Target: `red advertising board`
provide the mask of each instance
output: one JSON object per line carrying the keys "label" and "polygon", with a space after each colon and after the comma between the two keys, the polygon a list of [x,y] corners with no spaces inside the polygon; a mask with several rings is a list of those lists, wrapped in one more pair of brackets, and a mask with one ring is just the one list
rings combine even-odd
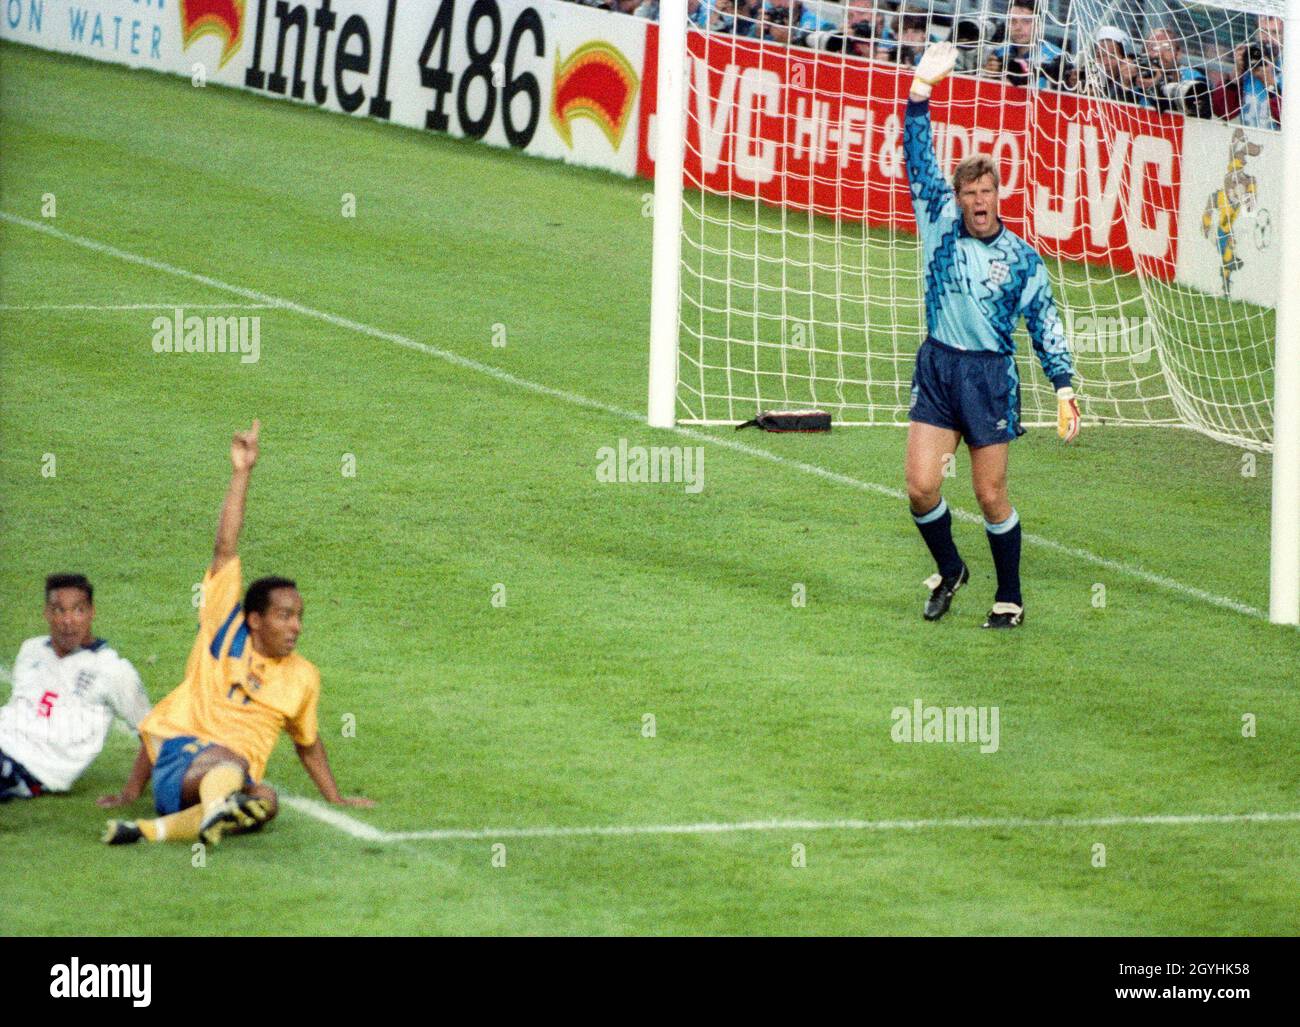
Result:
{"label": "red advertising board", "polygon": [[[902,120],[911,71],[895,65],[696,32],[690,33],[685,185],[876,225],[915,230],[902,155]],[[972,151],[991,154],[1002,168],[1002,215],[1007,224],[1047,254],[1108,264],[1130,271],[1137,265],[1162,279],[1174,276],[1182,119],[1069,94],[1019,89],[984,79],[958,77],[938,86],[931,106],[936,150],[946,172]],[[658,26],[648,29],[640,125],[639,174],[653,176],[651,125],[657,97]]]}

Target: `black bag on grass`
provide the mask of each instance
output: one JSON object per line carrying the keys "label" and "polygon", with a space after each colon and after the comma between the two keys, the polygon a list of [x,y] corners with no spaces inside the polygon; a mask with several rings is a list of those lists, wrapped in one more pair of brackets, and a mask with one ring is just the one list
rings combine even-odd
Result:
{"label": "black bag on grass", "polygon": [[775,432],[827,432],[831,430],[831,415],[819,410],[764,411],[753,419],[737,426],[737,430],[752,426],[756,426],[766,431]]}

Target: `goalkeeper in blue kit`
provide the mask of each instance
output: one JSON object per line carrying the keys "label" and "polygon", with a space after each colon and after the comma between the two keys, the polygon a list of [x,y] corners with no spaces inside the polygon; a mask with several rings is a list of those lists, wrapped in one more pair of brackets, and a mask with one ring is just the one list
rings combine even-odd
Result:
{"label": "goalkeeper in blue kit", "polygon": [[1068,443],[1078,434],[1080,418],[1072,387],[1073,364],[1042,259],[1028,244],[1005,228],[998,217],[999,167],[990,157],[977,153],[958,163],[951,187],[942,175],[933,150],[929,109],[930,89],[954,70],[957,49],[949,42],[929,45],[917,67],[907,103],[904,130],[904,154],[914,212],[923,250],[927,336],[918,351],[911,389],[906,476],[911,513],[939,569],[925,584],[932,591],[923,611],[926,620],[938,620],[949,610],[954,594],[971,576],[952,539],[952,517],[941,495],[944,466],[964,437],[969,450],[974,491],[982,510],[996,571],[997,591],[984,628],[1014,628],[1024,621],[1019,574],[1021,535],[1019,515],[1009,501],[1007,486],[1009,443],[1023,433],[1013,331],[1023,313],[1035,352],[1058,397],[1058,434]]}

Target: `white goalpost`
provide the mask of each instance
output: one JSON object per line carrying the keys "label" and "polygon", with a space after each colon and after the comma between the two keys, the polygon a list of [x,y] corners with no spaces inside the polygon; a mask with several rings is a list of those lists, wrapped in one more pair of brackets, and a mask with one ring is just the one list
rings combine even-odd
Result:
{"label": "white goalpost", "polygon": [[652,136],[655,146],[655,171],[650,363],[649,368],[649,424],[658,427],[671,427],[675,424],[678,363],[679,300],[685,131],[687,0],[671,0],[660,4],[656,124]]}
{"label": "white goalpost", "polygon": [[[937,90],[931,105],[935,150],[946,173],[971,151],[989,153],[1002,168],[1001,213],[1008,226],[1032,244],[1046,261],[1075,360],[1075,385],[1086,425],[1190,429],[1229,444],[1273,455],[1270,620],[1300,624],[1300,104],[1294,84],[1279,118],[1277,82],[1300,83],[1300,0],[1043,0],[991,18],[1008,5],[966,0],[897,11],[879,0],[809,0],[810,24],[730,22],[724,15],[688,18],[686,0],[661,0],[656,101],[650,144],[656,161],[648,418],[651,426],[739,424],[763,410],[812,407],[829,412],[836,425],[906,425],[914,353],[926,333],[923,274],[901,154],[902,115],[913,61],[928,40],[952,39],[960,54],[957,74]],[[1022,328],[1016,337],[1024,424],[1055,424],[1055,399]]]}
{"label": "white goalpost", "polygon": [[1275,623],[1300,624],[1300,298],[1297,294],[1300,283],[1300,0],[1288,0],[1285,23],[1291,46],[1283,48],[1283,79],[1291,83],[1289,94],[1284,92],[1282,165],[1288,172],[1284,177],[1280,263],[1285,278],[1278,302],[1274,379],[1275,384],[1270,573],[1270,620]]}

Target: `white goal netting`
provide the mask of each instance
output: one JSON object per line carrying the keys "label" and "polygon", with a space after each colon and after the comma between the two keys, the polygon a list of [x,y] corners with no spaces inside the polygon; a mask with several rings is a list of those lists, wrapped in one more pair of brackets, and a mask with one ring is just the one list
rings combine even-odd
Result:
{"label": "white goal netting", "polygon": [[[952,39],[959,46],[959,74],[936,90],[931,107],[936,152],[945,173],[971,151],[990,153],[1002,167],[1002,219],[1045,257],[1074,356],[1084,418],[1094,423],[1184,426],[1239,445],[1266,450],[1270,444],[1276,259],[1282,0],[1197,4],[1171,0],[955,0],[862,0],[796,4],[707,0],[688,28],[686,160],[681,249],[677,419],[689,423],[736,423],[766,408],[809,405],[829,410],[839,424],[906,424],[913,357],[925,333],[922,270],[901,151],[902,117],[913,63],[929,40]],[[1055,399],[1022,328],[1017,334],[1025,424],[1054,424]]]}

